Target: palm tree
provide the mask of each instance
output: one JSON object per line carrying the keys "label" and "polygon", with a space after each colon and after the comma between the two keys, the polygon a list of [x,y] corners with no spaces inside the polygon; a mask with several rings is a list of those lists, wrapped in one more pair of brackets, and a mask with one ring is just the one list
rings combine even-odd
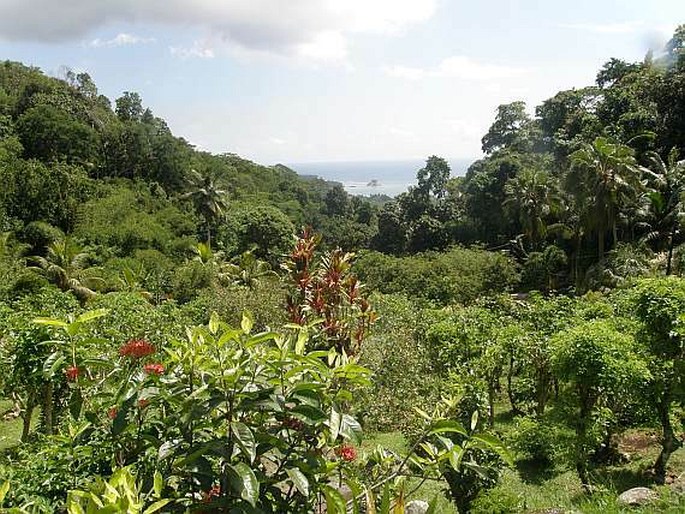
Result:
{"label": "palm tree", "polygon": [[520,171],[516,177],[508,181],[505,187],[506,198],[504,204],[508,208],[517,213],[525,235],[530,241],[533,248],[537,248],[540,241],[544,239],[547,234],[547,222],[550,216],[560,208],[560,199],[554,179],[545,171],[534,168],[527,168]]}
{"label": "palm tree", "polygon": [[266,278],[278,278],[278,274],[272,270],[268,263],[259,259],[250,251],[246,251],[234,259],[234,263],[227,264],[221,267],[220,278],[233,284],[240,285],[253,289],[260,281]]}
{"label": "palm tree", "polygon": [[102,286],[104,282],[99,275],[100,268],[89,266],[91,256],[69,237],[65,237],[49,245],[46,257],[38,256],[30,257],[31,261],[36,265],[31,267],[37,269],[51,282],[63,291],[71,291],[82,304],[96,294],[94,290]]}
{"label": "palm tree", "polygon": [[685,190],[685,160],[678,160],[678,150],[674,148],[670,151],[666,163],[657,152],[649,152],[648,157],[652,166],[646,173],[649,179],[651,188],[648,195],[648,213],[651,219],[650,224],[651,230],[646,237],[649,240],[656,240],[665,244],[668,252],[666,274],[671,275],[673,252],[675,245],[675,241],[680,232],[682,218],[685,214],[683,202],[683,194]]}
{"label": "palm tree", "polygon": [[570,185],[574,195],[580,197],[584,196],[589,208],[584,214],[589,228],[596,232],[598,240],[598,255],[601,262],[605,256],[605,234],[611,230],[614,244],[617,240],[617,222],[621,208],[632,200],[643,187],[640,181],[641,169],[637,164],[633,150],[626,145],[615,143],[604,137],[597,137],[592,144],[586,144],[571,155],[571,172],[569,176],[570,182],[576,182]]}
{"label": "palm tree", "polygon": [[184,198],[191,198],[197,210],[204,219],[206,230],[206,241],[207,245],[211,245],[211,232],[212,228],[222,216],[227,206],[226,198],[227,192],[218,188],[211,177],[205,176],[193,169],[191,170],[189,179],[190,191],[181,196]]}

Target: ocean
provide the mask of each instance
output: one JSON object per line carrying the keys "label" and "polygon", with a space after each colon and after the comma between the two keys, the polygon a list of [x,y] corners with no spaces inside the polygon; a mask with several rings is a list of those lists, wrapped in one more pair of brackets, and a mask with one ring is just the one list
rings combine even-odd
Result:
{"label": "ocean", "polygon": [[[425,160],[419,159],[415,160],[379,161],[315,162],[286,164],[301,175],[313,175],[328,180],[342,183],[346,191],[351,194],[367,196],[375,194],[381,194],[393,197],[407,190],[409,186],[416,184],[416,172],[425,165]],[[448,159],[452,172],[452,176],[463,176],[471,163],[477,159]]]}

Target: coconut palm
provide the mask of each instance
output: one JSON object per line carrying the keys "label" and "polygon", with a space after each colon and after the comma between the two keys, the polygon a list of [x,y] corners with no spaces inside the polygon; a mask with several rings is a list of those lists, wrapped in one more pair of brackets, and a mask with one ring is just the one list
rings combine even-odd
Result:
{"label": "coconut palm", "polygon": [[207,245],[211,245],[211,237],[212,229],[216,224],[223,214],[227,205],[226,198],[227,192],[218,188],[211,177],[202,174],[195,170],[191,170],[189,178],[190,191],[181,196],[192,199],[193,203],[205,222],[206,234],[206,241]]}
{"label": "coconut palm", "polygon": [[678,150],[674,147],[669,154],[666,163],[657,152],[650,152],[648,156],[651,166],[646,173],[652,190],[648,194],[648,213],[650,220],[650,230],[645,239],[657,241],[657,245],[667,249],[667,262],[666,275],[670,274],[672,269],[673,252],[676,240],[680,232],[685,211],[683,203],[683,194],[685,190],[685,160],[678,160]]}
{"label": "coconut palm", "polygon": [[527,168],[520,171],[515,178],[508,181],[505,187],[506,198],[504,204],[509,209],[517,214],[525,235],[529,240],[533,248],[537,248],[539,244],[546,237],[548,227],[547,223],[551,215],[558,211],[561,204],[555,181],[546,171],[534,168]]}
{"label": "coconut palm", "polygon": [[95,295],[95,290],[103,285],[105,281],[99,276],[100,268],[90,266],[91,256],[69,237],[65,237],[52,243],[48,247],[46,257],[34,256],[29,258],[33,264],[32,268],[39,270],[48,280],[64,291],[70,291],[83,303]]}
{"label": "coconut palm", "polygon": [[589,228],[597,234],[599,259],[603,260],[605,253],[605,239],[607,232],[611,231],[615,243],[617,239],[617,223],[621,208],[631,202],[643,188],[640,181],[642,169],[638,166],[632,149],[626,145],[615,143],[604,137],[598,137],[590,144],[586,144],[571,155],[571,172],[569,176],[570,188],[575,196],[582,197],[587,201],[588,211],[583,214]]}

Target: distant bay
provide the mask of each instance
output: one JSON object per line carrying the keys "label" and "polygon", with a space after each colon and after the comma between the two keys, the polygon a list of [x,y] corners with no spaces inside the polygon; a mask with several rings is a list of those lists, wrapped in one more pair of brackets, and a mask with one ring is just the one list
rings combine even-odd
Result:
{"label": "distant bay", "polygon": [[[417,159],[418,160],[353,161],[293,163],[287,165],[301,175],[312,175],[328,180],[342,183],[346,191],[351,194],[368,196],[376,193],[393,197],[407,190],[409,186],[416,184],[416,172],[425,165],[425,160]],[[474,159],[449,159],[452,172],[452,176],[463,176]]]}

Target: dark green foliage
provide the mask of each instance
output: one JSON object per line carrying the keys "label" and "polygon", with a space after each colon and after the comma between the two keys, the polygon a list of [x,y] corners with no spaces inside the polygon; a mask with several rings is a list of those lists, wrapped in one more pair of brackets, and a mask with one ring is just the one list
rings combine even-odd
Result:
{"label": "dark green foliage", "polygon": [[277,264],[292,246],[295,232],[295,228],[288,218],[278,208],[267,205],[260,205],[236,204],[227,212],[226,221],[219,231],[219,242],[229,255],[237,255],[250,250],[259,258],[265,260],[273,265]]}

